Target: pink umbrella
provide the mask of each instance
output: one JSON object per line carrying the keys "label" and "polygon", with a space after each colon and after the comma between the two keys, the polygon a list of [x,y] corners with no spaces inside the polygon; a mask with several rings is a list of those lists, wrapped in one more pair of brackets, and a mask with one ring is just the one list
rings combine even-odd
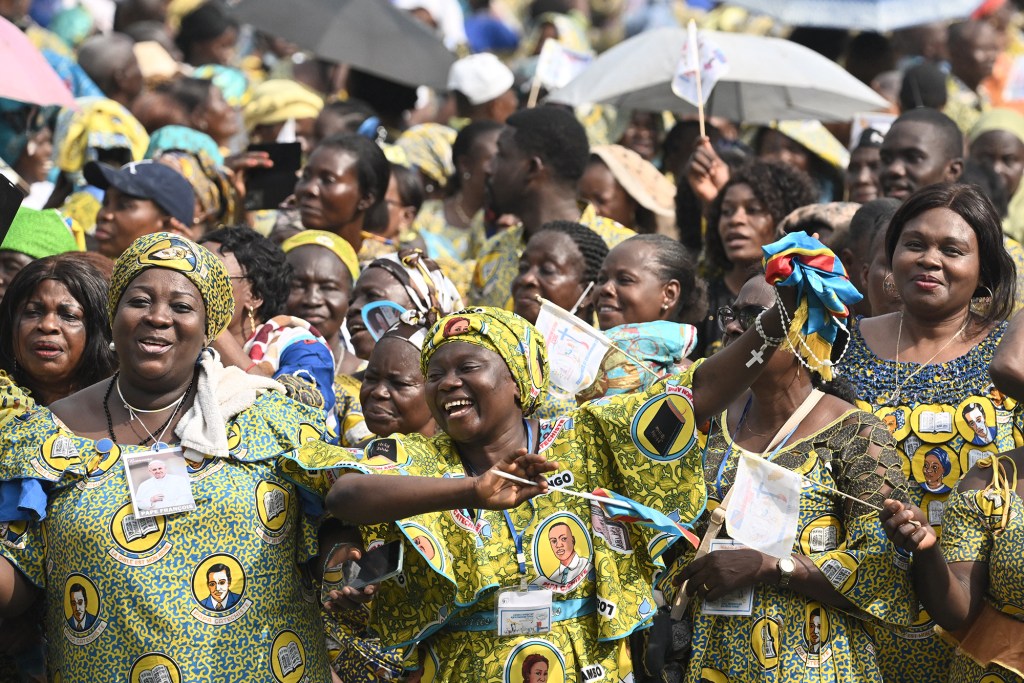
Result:
{"label": "pink umbrella", "polygon": [[6,19],[0,18],[0,64],[6,65],[0,72],[0,97],[41,105],[57,105],[75,107],[75,101],[67,86],[48,63],[42,54],[22,31]]}

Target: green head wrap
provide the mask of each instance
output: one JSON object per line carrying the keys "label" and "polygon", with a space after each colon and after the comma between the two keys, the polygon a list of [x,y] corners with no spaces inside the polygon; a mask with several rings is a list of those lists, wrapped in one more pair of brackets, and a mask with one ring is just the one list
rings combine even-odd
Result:
{"label": "green head wrap", "polygon": [[205,333],[208,341],[212,341],[227,327],[234,311],[234,300],[227,270],[219,258],[207,249],[178,234],[159,232],[141,236],[116,260],[111,278],[108,299],[108,314],[112,325],[118,304],[125,290],[136,277],[149,268],[163,268],[180,272],[194,284],[201,294],[206,311]]}
{"label": "green head wrap", "polygon": [[429,331],[421,353],[421,369],[425,377],[430,358],[444,344],[455,341],[469,343],[497,353],[505,362],[520,392],[522,412],[527,416],[533,413],[547,393],[549,371],[545,343],[541,333],[525,319],[509,311],[491,307],[478,307],[466,309],[442,318]]}
{"label": "green head wrap", "polygon": [[80,251],[68,222],[55,209],[37,210],[20,206],[8,233],[0,246],[0,250],[16,251],[37,259],[73,251]]}

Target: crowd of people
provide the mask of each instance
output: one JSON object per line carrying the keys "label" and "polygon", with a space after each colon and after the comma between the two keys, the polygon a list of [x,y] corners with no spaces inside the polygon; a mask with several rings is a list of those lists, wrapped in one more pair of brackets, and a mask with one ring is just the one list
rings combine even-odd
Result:
{"label": "crowd of people", "polygon": [[[0,244],[0,681],[370,683],[374,681],[547,683],[1024,682],[1024,485],[1017,482],[1024,455],[1024,2],[980,0],[971,15],[886,33],[792,27],[714,0],[393,0],[413,30],[420,21],[452,54],[444,90],[388,74],[389,65],[338,64],[241,20],[236,2],[220,0],[0,0],[0,18],[22,30],[76,99],[66,108],[0,98],[0,171],[24,196]],[[548,40],[577,55],[597,54],[631,36],[693,18],[704,29],[785,36],[836,61],[890,104],[847,121],[737,121],[592,103],[573,108],[548,102],[537,61]],[[788,470],[802,481],[793,547],[773,555],[730,539],[722,512],[751,513],[732,497],[752,457]],[[553,305],[602,351],[570,391],[564,360],[584,343],[541,333]],[[354,582],[384,558],[392,564],[369,582]]]}

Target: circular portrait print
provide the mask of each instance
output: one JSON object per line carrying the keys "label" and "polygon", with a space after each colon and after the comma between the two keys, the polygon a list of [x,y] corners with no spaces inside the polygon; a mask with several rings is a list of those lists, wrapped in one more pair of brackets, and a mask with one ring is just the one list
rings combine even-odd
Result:
{"label": "circular portrait print", "polygon": [[64,615],[67,629],[76,636],[81,636],[93,631],[100,622],[101,604],[101,598],[94,584],[88,577],[78,573],[69,575],[65,583],[64,592]]}
{"label": "circular portrait print", "polygon": [[210,612],[220,613],[234,610],[242,601],[246,586],[246,575],[239,561],[233,556],[226,554],[216,554],[206,558],[197,567],[192,578],[193,597],[202,608]]}
{"label": "circular portrait print", "polygon": [[912,431],[925,443],[945,443],[956,434],[955,417],[955,409],[948,405],[938,404],[922,404],[913,409],[910,420]]}
{"label": "circular portrait print", "polygon": [[42,466],[54,473],[59,474],[79,463],[80,459],[78,447],[73,439],[63,434],[55,434],[46,439],[41,450]]}
{"label": "circular portrait print", "polygon": [[976,446],[988,446],[995,442],[997,434],[996,411],[990,399],[978,396],[970,396],[957,406],[954,419],[958,432],[968,444]]}
{"label": "circular portrait print", "polygon": [[894,439],[899,441],[907,437],[911,431],[910,409],[905,406],[899,406],[895,407],[887,406],[883,406],[875,411],[875,415],[882,421],[893,435]]}
{"label": "circular portrait print", "polygon": [[141,656],[133,664],[130,670],[129,683],[181,683],[181,675],[180,670],[176,663],[164,654],[156,652],[152,652]]}
{"label": "circular portrait print", "polygon": [[442,546],[434,535],[423,526],[409,522],[402,522],[401,525],[405,533],[411,539],[414,546],[427,561],[437,570],[443,572],[446,566],[446,559]]}
{"label": "circular portrait print", "polygon": [[765,670],[772,670],[778,666],[780,641],[779,640],[779,622],[773,618],[762,617],[753,622],[749,635],[749,644],[754,657]]}
{"label": "circular portrait print", "polygon": [[820,655],[829,642],[831,634],[828,614],[819,603],[809,603],[805,606],[804,635],[805,647],[808,655]]}
{"label": "circular portrait print", "polygon": [[799,537],[800,546],[804,553],[809,555],[813,553],[828,552],[836,549],[843,539],[844,534],[841,520],[836,515],[827,514],[818,516],[809,522],[800,530]]}
{"label": "circular portrait print", "polygon": [[288,520],[288,512],[290,497],[288,490],[284,487],[274,482],[264,480],[258,483],[255,490],[256,509],[261,525],[272,533],[280,532],[285,526]]}
{"label": "circular portrait print", "polygon": [[25,537],[28,530],[29,521],[19,520],[8,522],[0,522],[0,543],[12,547],[20,548],[24,547]]}
{"label": "circular portrait print", "polygon": [[689,392],[684,390],[684,393],[667,393],[656,396],[642,405],[634,417],[631,427],[631,436],[634,443],[645,456],[658,461],[670,461],[678,458],[691,447],[695,439],[695,418]]}
{"label": "circular portrait print", "polygon": [[559,650],[550,642],[542,639],[531,639],[521,643],[513,649],[505,664],[503,682],[508,683],[565,683],[565,659]]}
{"label": "circular portrait print", "polygon": [[124,505],[113,514],[109,527],[110,533],[116,547],[109,553],[123,563],[133,566],[143,566],[159,560],[170,548],[170,544],[165,541],[166,529],[166,520],[164,516],[136,518],[131,503]]}
{"label": "circular portrait print", "polygon": [[578,517],[570,513],[557,513],[542,521],[538,527],[533,539],[533,562],[541,576],[537,579],[544,587],[559,592],[567,592],[577,586],[586,578],[592,567],[593,549],[592,540],[583,523]]}
{"label": "circular portrait print", "polygon": [[960,457],[945,446],[938,446],[926,443],[919,447],[911,459],[912,476],[927,493],[948,493],[961,477]]}
{"label": "circular portrait print", "polygon": [[153,243],[148,247],[144,253],[138,256],[138,262],[142,265],[149,265],[167,268],[183,272],[193,272],[196,268],[198,261],[191,245],[176,236]]}
{"label": "circular portrait print", "polygon": [[304,678],[306,671],[306,657],[303,645],[297,634],[289,630],[284,630],[275,637],[271,649],[271,667],[275,680],[281,683],[297,683]]}
{"label": "circular portrait print", "polygon": [[729,678],[725,673],[719,670],[708,667],[703,667],[701,670],[701,674],[700,683],[730,683]]}

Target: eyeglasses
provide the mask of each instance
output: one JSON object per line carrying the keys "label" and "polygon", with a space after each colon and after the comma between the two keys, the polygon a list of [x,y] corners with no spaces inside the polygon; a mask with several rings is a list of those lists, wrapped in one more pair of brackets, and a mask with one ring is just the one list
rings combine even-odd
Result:
{"label": "eyeglasses", "polygon": [[724,306],[719,308],[717,312],[717,321],[719,329],[724,332],[729,325],[734,322],[738,323],[741,329],[745,331],[751,327],[758,315],[767,310],[767,307],[755,305],[748,305],[736,309],[731,306]]}

